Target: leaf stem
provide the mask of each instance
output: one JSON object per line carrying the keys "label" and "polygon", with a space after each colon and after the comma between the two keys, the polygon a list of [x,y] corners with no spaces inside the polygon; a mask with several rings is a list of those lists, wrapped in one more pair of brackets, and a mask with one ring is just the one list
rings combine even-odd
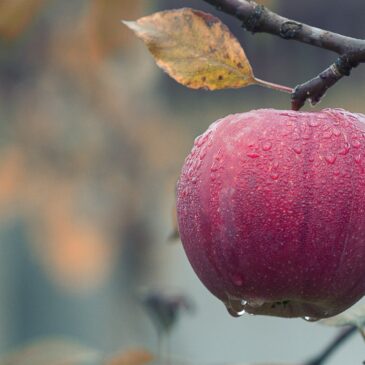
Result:
{"label": "leaf stem", "polygon": [[258,85],[260,85],[264,87],[276,90],[287,93],[291,94],[293,93],[293,89],[289,87],[278,84],[273,83],[263,80],[256,78],[254,78],[254,79]]}

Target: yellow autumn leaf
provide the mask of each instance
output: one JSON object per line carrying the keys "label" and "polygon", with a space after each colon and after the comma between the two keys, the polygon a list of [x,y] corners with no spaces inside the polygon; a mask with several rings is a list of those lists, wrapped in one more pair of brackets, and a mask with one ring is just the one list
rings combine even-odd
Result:
{"label": "yellow autumn leaf", "polygon": [[205,89],[212,90],[230,88],[240,88],[257,82],[253,75],[251,66],[239,42],[219,19],[207,13],[187,8],[177,10],[163,11],[141,18],[136,21],[125,21],[124,23],[135,32],[138,37],[144,41],[159,66],[178,82],[193,89]]}

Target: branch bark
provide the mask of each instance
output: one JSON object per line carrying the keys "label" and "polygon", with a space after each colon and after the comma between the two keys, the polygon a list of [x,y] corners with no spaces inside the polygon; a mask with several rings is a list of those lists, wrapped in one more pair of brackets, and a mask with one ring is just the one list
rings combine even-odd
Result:
{"label": "branch bark", "polygon": [[305,104],[306,100],[310,100],[312,104],[318,103],[329,88],[339,81],[342,77],[350,75],[351,70],[359,64],[365,62],[365,40],[349,37],[315,27],[290,19],[284,17],[251,0],[203,0],[218,9],[235,17],[242,22],[243,27],[247,30],[253,33],[267,33],[278,36],[284,39],[297,41],[331,51],[336,53],[340,56],[335,62],[313,79],[297,86],[292,93],[292,109],[298,110]]}

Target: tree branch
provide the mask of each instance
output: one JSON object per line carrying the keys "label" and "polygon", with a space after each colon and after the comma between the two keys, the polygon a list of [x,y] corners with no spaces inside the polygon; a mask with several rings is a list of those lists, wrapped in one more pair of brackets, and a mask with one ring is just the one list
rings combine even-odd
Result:
{"label": "tree branch", "polygon": [[356,333],[357,329],[354,325],[349,327],[341,330],[340,332],[332,342],[325,348],[323,352],[318,355],[318,356],[307,362],[303,365],[323,365],[325,361],[329,358],[332,353],[337,350],[340,346],[344,342],[352,335]]}
{"label": "tree branch", "polygon": [[283,17],[275,13],[251,0],[203,0],[218,9],[239,19],[245,29],[253,33],[267,33],[275,35],[287,40],[294,40],[334,52],[340,55],[336,62],[330,66],[316,77],[296,87],[292,95],[292,108],[297,111],[304,105],[305,101],[309,99],[313,105],[319,102],[327,90],[344,76],[348,76],[352,68],[356,67],[360,63],[365,62],[365,40],[349,37],[315,27]]}

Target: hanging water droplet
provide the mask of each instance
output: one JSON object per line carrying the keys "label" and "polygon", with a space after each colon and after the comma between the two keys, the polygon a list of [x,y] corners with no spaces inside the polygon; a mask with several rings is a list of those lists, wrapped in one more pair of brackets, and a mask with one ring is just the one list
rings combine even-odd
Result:
{"label": "hanging water droplet", "polygon": [[264,151],[268,151],[271,150],[272,146],[272,143],[268,141],[267,141],[263,143],[262,148]]}
{"label": "hanging water droplet", "polygon": [[302,318],[306,321],[310,322],[314,322],[319,320],[319,318],[309,316],[305,316]]}
{"label": "hanging water droplet", "polygon": [[247,303],[247,301],[231,297],[232,296],[227,295],[227,301],[225,302],[224,303],[229,314],[234,317],[238,317],[242,316],[245,312],[244,307]]}
{"label": "hanging water droplet", "polygon": [[334,164],[336,160],[336,155],[332,154],[334,153],[330,153],[326,155],[325,158],[326,162],[330,164]]}

